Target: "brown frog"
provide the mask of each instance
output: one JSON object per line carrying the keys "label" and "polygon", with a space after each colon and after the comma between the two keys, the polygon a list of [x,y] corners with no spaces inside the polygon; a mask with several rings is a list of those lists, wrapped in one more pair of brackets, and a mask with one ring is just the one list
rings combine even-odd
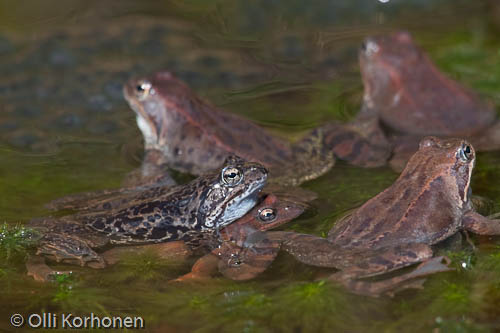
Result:
{"label": "brown frog", "polygon": [[195,243],[206,235],[218,231],[246,214],[258,202],[258,194],[267,181],[267,170],[259,164],[248,162],[231,155],[226,161],[223,168],[209,174],[200,177],[185,185],[174,187],[155,187],[136,193],[129,197],[127,202],[104,210],[87,211],[59,219],[47,218],[35,219],[28,225],[44,232],[37,250],[37,254],[61,261],[96,267],[104,267],[105,263],[101,256],[94,251],[110,243],[117,244],[152,243],[169,242],[179,240]]}
{"label": "brown frog", "polygon": [[280,245],[278,241],[268,239],[265,232],[287,223],[303,213],[306,207],[303,203],[288,200],[270,193],[260,204],[242,218],[221,230],[219,240],[220,244],[208,254],[199,259],[195,264],[191,272],[177,279],[177,281],[184,281],[207,278],[219,270],[225,277],[235,280],[247,280],[253,278],[262,272],[273,262],[279,251]]}
{"label": "brown frog", "polygon": [[[385,292],[407,280],[421,277],[434,272],[449,270],[441,263],[442,257],[432,258],[433,252],[431,246],[462,230],[484,235],[500,235],[500,221],[486,218],[474,211],[470,201],[471,193],[470,180],[475,161],[475,151],[467,141],[458,139],[441,139],[434,137],[427,137],[422,140],[418,151],[412,156],[403,172],[391,186],[368,201],[358,209],[335,224],[326,238],[289,232],[269,232],[269,239],[283,239],[283,248],[303,263],[324,267],[333,267],[341,270],[333,275],[329,279],[339,281],[354,292],[360,294],[375,295]],[[358,279],[387,273],[417,263],[422,263],[415,271],[380,282],[365,282]]]}
{"label": "brown frog", "polygon": [[248,120],[233,114],[222,111],[200,98],[186,85],[169,72],[158,72],[148,77],[130,80],[124,87],[124,96],[136,114],[138,126],[144,137],[146,156],[160,152],[162,157],[153,159],[156,164],[165,164],[179,171],[197,175],[202,174],[219,166],[229,154],[236,154],[250,161],[259,162],[269,169],[273,179],[282,184],[295,185],[322,175],[334,165],[334,158],[331,152],[324,148],[323,143],[322,130],[317,130],[297,143],[293,144],[270,134],[260,127]]}
{"label": "brown frog", "polygon": [[428,135],[443,137],[462,137],[467,139],[479,150],[492,150],[500,147],[500,127],[493,105],[484,102],[473,92],[441,73],[428,57],[414,42],[408,32],[397,32],[389,35],[366,38],[359,52],[360,67],[364,85],[363,106],[358,118],[352,124],[364,124],[368,131],[366,135],[376,140],[381,139],[380,144],[384,145],[388,140],[394,148],[391,164],[397,170],[401,171],[407,160],[418,148],[418,143],[421,138]]}

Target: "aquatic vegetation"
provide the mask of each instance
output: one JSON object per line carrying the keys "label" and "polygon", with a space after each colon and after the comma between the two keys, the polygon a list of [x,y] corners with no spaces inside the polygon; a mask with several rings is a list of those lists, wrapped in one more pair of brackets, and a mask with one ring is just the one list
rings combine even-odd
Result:
{"label": "aquatic vegetation", "polygon": [[8,268],[11,264],[17,260],[22,260],[26,257],[28,249],[33,246],[39,238],[39,234],[36,232],[19,224],[11,225],[4,223],[0,225],[0,268]]}

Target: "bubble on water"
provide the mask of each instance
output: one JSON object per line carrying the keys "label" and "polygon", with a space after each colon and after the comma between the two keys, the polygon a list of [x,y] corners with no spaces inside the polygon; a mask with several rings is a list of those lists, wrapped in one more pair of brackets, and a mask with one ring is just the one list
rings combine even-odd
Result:
{"label": "bubble on water", "polygon": [[377,0],[381,3],[387,3],[391,0]]}

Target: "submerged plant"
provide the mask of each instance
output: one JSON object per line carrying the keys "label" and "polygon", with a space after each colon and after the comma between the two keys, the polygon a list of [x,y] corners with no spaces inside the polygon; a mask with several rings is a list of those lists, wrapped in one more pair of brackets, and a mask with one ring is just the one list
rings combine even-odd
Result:
{"label": "submerged plant", "polygon": [[35,244],[39,238],[39,234],[35,231],[19,224],[11,225],[4,223],[0,225],[0,262],[4,265],[9,263],[15,259],[13,258],[24,258],[27,254],[27,250]]}

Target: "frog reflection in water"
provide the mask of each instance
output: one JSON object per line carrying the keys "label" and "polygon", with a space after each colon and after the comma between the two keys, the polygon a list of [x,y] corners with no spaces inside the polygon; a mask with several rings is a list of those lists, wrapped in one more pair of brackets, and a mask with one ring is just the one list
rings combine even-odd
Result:
{"label": "frog reflection in water", "polygon": [[466,138],[479,151],[493,150],[500,148],[500,126],[493,106],[482,102],[476,94],[442,74],[426,55],[413,41],[412,37],[406,32],[399,32],[388,35],[367,38],[360,49],[359,56],[361,72],[364,85],[363,107],[354,124],[366,128],[365,134],[383,145],[389,141],[394,147],[391,166],[398,171],[402,170],[406,162],[418,148],[418,143],[421,138],[428,135],[443,137],[457,137]]}
{"label": "frog reflection in water", "polygon": [[111,243],[116,244],[151,243],[169,242],[179,240],[196,242],[200,238],[228,225],[244,215],[257,203],[259,193],[267,179],[267,171],[261,164],[246,162],[234,156],[228,157],[222,170],[200,177],[185,185],[171,188],[163,187],[156,187],[132,194],[127,204],[119,206],[115,209],[93,212],[84,212],[56,220],[51,218],[42,218],[31,221],[29,226],[45,231],[36,253],[58,261],[77,263],[83,266],[87,264],[92,267],[104,267],[105,263],[101,256],[93,250]]}
{"label": "frog reflection in water", "polygon": [[[310,235],[287,232],[270,232],[268,236],[272,239],[282,239],[283,243],[282,248],[304,263],[324,267],[332,267],[342,270],[330,276],[332,280],[339,281],[354,292],[361,294],[376,295],[387,291],[410,279],[424,276],[433,272],[449,270],[442,262],[442,257],[432,258],[433,252],[430,246],[442,241],[459,231],[464,230],[483,235],[500,235],[500,221],[488,219],[475,212],[470,201],[471,193],[470,180],[475,161],[475,153],[473,148],[466,140],[426,137],[420,143],[420,148],[412,157],[404,170],[394,184],[368,201],[358,209],[335,224],[326,239]],[[362,281],[357,279],[384,274],[416,263],[421,263],[415,271],[385,280],[374,282]]]}
{"label": "frog reflection in water", "polygon": [[[250,121],[236,115],[221,111],[199,98],[182,82],[168,72],[159,72],[149,77],[130,80],[124,87],[124,96],[136,114],[138,126],[144,136],[147,163],[165,164],[181,172],[198,175],[219,167],[228,154],[236,154],[250,161],[259,162],[269,169],[273,180],[282,184],[295,185],[322,175],[334,165],[334,158],[332,153],[324,149],[322,142],[322,132],[318,130],[297,143],[293,144],[272,135]],[[155,158],[148,158],[149,154],[154,154]]]}

